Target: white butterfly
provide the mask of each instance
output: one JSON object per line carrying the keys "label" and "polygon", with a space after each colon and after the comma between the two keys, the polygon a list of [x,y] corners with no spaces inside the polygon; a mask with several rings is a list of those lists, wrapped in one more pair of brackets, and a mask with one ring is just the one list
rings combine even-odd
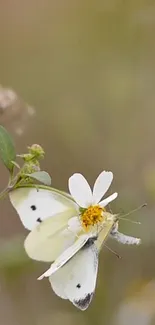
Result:
{"label": "white butterfly", "polygon": [[36,260],[53,262],[49,270],[44,273],[41,278],[48,276],[52,287],[56,294],[62,298],[69,300],[80,309],[85,310],[90,304],[95,289],[98,264],[98,254],[105,241],[110,234],[117,240],[123,243],[139,244],[141,240],[118,233],[117,216],[106,212],[105,206],[117,197],[117,192],[101,201],[102,197],[108,189],[113,179],[113,174],[110,172],[102,172],[97,179],[94,185],[93,192],[84,177],[80,174],[74,174],[69,180],[69,187],[71,195],[41,186],[32,188],[22,187],[15,190],[10,193],[10,200],[18,213],[24,226],[31,231],[27,237],[24,244],[26,252],[31,258]]}

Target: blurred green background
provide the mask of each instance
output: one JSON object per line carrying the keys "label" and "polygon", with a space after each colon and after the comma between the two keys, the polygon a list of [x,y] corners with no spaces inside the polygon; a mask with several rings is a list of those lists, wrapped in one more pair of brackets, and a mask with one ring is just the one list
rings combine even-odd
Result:
{"label": "blurred green background", "polygon": [[[38,143],[44,147],[46,154],[42,167],[52,175],[52,185],[66,191],[68,178],[74,172],[82,172],[92,185],[101,170],[113,170],[114,180],[111,191],[118,191],[120,197],[111,205],[114,212],[126,212],[147,201],[148,206],[135,214],[131,219],[141,221],[141,225],[121,221],[120,228],[123,232],[142,238],[143,244],[139,247],[122,246],[109,239],[107,244],[123,257],[119,260],[105,248],[101,253],[99,273],[96,292],[92,303],[87,311],[80,312],[68,302],[60,299],[52,291],[47,280],[38,283],[37,277],[47,268],[46,264],[29,261],[22,246],[24,236],[28,233],[23,228],[15,212],[7,199],[1,202],[0,243],[0,325],[43,325],[74,324],[135,325],[155,325],[155,202],[155,40],[155,2],[146,0],[123,1],[119,0],[27,0],[1,0],[0,9],[0,82],[3,87],[11,88],[15,93],[4,94],[4,89],[0,88],[0,123],[10,131],[16,143],[17,152],[25,152],[27,144]],[[1,191],[6,184],[8,175],[2,164],[0,165]],[[10,103],[5,102],[11,97]]]}

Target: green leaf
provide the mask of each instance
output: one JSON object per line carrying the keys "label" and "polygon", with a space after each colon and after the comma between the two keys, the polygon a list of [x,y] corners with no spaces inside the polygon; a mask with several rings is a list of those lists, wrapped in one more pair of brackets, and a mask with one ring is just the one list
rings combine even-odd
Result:
{"label": "green leaf", "polygon": [[37,171],[39,172],[35,172],[31,174],[25,174],[25,175],[34,179],[46,185],[50,186],[51,184],[51,178],[49,174],[47,172],[43,171]]}
{"label": "green leaf", "polygon": [[13,166],[12,161],[15,161],[16,157],[15,147],[11,137],[4,127],[0,125],[0,156],[4,164],[11,173],[13,170],[14,164]]}

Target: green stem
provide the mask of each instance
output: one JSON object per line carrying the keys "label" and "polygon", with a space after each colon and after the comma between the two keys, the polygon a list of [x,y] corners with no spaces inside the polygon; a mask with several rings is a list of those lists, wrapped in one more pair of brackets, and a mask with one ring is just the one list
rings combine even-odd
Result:
{"label": "green stem", "polygon": [[44,185],[38,184],[24,184],[18,185],[17,183],[14,187],[14,189],[21,188],[34,188],[36,187],[42,189],[48,190],[58,194],[60,194],[73,201],[74,203],[75,201],[70,194],[60,190],[55,189],[55,188]]}
{"label": "green stem", "polygon": [[4,198],[11,190],[11,189],[8,185],[0,194],[0,200]]}
{"label": "green stem", "polygon": [[13,179],[13,174],[10,174],[9,181],[7,186],[0,194],[0,199],[2,199],[14,188],[16,183],[18,179],[18,175],[17,177],[18,173]]}

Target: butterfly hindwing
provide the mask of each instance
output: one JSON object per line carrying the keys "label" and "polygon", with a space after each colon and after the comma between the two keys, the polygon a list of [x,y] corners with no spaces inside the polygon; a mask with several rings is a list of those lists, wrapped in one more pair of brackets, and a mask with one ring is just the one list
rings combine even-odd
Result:
{"label": "butterfly hindwing", "polygon": [[63,250],[62,254],[59,255],[57,259],[53,262],[50,268],[43,274],[39,277],[39,280],[43,279],[45,277],[49,277],[49,276],[57,271],[65,265],[81,248],[85,245],[89,238],[89,236],[88,234],[84,234],[78,237],[74,237],[74,243],[64,250]]}
{"label": "butterfly hindwing", "polygon": [[73,214],[72,210],[68,210],[67,212],[63,212],[45,220],[29,233],[25,240],[24,245],[27,254],[31,258],[35,260],[48,262],[52,262],[67,248],[74,243],[75,239],[75,234],[67,229],[68,220]]}

